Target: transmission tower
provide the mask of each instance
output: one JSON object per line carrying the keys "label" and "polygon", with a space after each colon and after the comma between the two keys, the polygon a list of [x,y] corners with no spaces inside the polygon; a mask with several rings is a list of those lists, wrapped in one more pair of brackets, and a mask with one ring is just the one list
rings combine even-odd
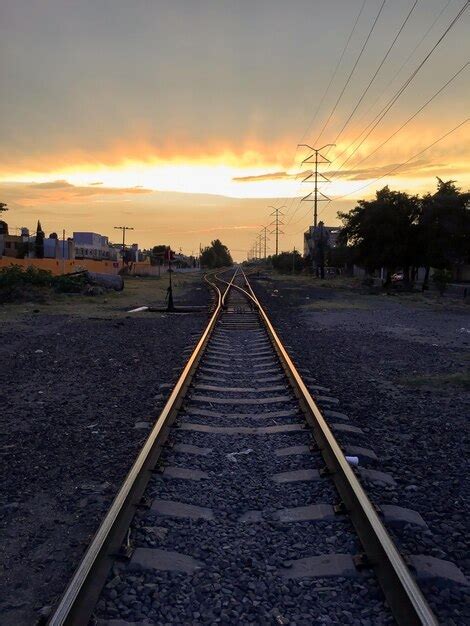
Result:
{"label": "transmission tower", "polygon": [[325,182],[331,182],[329,179],[318,171],[318,167],[319,163],[331,163],[324,155],[320,154],[325,148],[334,146],[336,144],[327,144],[318,149],[312,147],[307,144],[299,144],[299,147],[308,147],[313,152],[307,158],[302,161],[301,166],[307,163],[311,163],[315,165],[314,171],[308,172],[306,177],[302,181],[302,183],[310,182],[314,184],[313,199],[311,192],[301,199],[301,201],[313,201],[314,205],[313,223],[314,227],[317,227],[318,212],[318,202],[327,201],[328,203],[331,199],[321,192],[320,192],[317,184]]}
{"label": "transmission tower", "polygon": [[276,257],[278,254],[278,248],[279,234],[283,234],[283,232],[279,230],[279,226],[283,225],[283,221],[280,221],[279,217],[284,215],[280,209],[285,208],[285,205],[278,208],[273,206],[269,206],[275,211],[270,215],[275,217],[274,221],[269,224],[275,227],[274,231],[271,231],[271,234],[275,233],[275,251]]}
{"label": "transmission tower", "polygon": [[262,231],[261,235],[264,240],[264,259],[266,262],[267,254],[267,242],[269,239],[267,236],[267,231],[268,227],[267,226],[263,226],[265,227],[262,227]]}

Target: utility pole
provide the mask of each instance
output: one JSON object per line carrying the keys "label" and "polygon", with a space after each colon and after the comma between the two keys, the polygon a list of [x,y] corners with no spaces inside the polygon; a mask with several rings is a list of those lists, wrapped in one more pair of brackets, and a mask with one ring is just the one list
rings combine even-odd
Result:
{"label": "utility pole", "polygon": [[63,229],[62,238],[62,274],[65,274],[65,231],[66,233],[65,229]]}
{"label": "utility pole", "polygon": [[285,208],[285,205],[278,208],[272,206],[268,206],[274,210],[271,216],[275,216],[274,221],[270,224],[275,226],[275,230],[271,232],[275,234],[275,251],[276,257],[278,254],[278,246],[279,234],[284,234],[279,230],[279,226],[284,224],[279,220],[279,216],[283,216],[284,215],[281,211],[282,208]]}
{"label": "utility pole", "polygon": [[266,262],[267,254],[267,226],[263,226],[265,227],[262,227],[262,237],[264,237],[264,259]]}
{"label": "utility pole", "polygon": [[[334,146],[336,144],[327,144],[318,149],[312,147],[307,144],[299,144],[298,147],[308,147],[313,152],[307,158],[302,161],[301,166],[307,163],[311,163],[315,165],[314,172],[310,171],[302,181],[303,183],[308,182],[314,182],[314,195],[313,199],[314,205],[313,222],[313,226],[317,228],[318,212],[318,202],[325,201],[331,201],[328,197],[319,191],[318,184],[324,182],[332,182],[322,174],[318,172],[318,167],[319,163],[331,163],[324,155],[320,154],[325,148]],[[301,201],[312,201],[312,193],[310,193],[301,199]],[[311,160],[313,156],[315,160]],[[319,182],[319,176],[321,179]]]}
{"label": "utility pole", "polygon": [[296,249],[294,245],[293,252],[293,257],[292,272],[294,275],[295,271],[295,259]]}
{"label": "utility pole", "polygon": [[259,253],[259,258],[261,261],[262,257],[262,238],[263,236],[260,232],[257,239],[258,239]]}
{"label": "utility pole", "polygon": [[127,230],[134,230],[134,228],[133,227],[123,226],[115,226],[114,228],[122,231],[122,259],[123,265],[124,267],[125,251],[125,234]]}

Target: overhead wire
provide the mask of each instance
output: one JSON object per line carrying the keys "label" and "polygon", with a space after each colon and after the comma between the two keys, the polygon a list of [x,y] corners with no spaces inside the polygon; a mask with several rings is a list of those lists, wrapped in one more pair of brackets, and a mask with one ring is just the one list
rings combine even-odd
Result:
{"label": "overhead wire", "polygon": [[354,163],[356,167],[366,161],[384,146],[414,119],[423,110],[443,91],[470,65],[470,61],[468,61],[443,85],[414,113],[397,129],[386,139],[370,153],[363,158],[358,162]]}
{"label": "overhead wire", "polygon": [[[436,17],[432,22],[400,67],[394,74],[383,90],[364,113],[360,119],[364,119],[368,114],[383,97],[387,92],[388,88],[392,85],[426,38],[433,29],[436,24],[449,5],[454,0],[447,0],[447,2]],[[331,162],[331,164],[337,160],[359,139],[363,132],[365,132],[375,120],[375,117],[353,141],[334,158]]]}
{"label": "overhead wire", "polygon": [[[320,109],[328,94],[332,84],[337,74],[354,33],[365,6],[367,0],[363,0],[361,6],[353,24],[353,26],[347,38],[328,84],[320,100],[313,117],[307,128],[304,132],[299,142],[302,143],[308,135],[318,115]],[[287,202],[285,214],[287,216],[296,202],[300,202],[298,198],[294,197],[288,198],[290,199],[284,198],[283,202]],[[294,164],[299,145],[297,146],[291,166],[291,168]],[[298,205],[294,211],[294,212],[287,223],[291,220],[293,215],[298,211]],[[274,203],[275,204],[281,200],[279,196]]]}
{"label": "overhead wire", "polygon": [[466,0],[465,3],[439,38],[408,78],[394,95],[387,103],[380,113],[376,117],[371,127],[367,133],[339,167],[338,170],[342,169],[344,166],[353,156],[388,113],[397,101],[414,79],[418,73],[453,27],[462,16],[470,4],[470,0]]}
{"label": "overhead wire", "polygon": [[[420,156],[435,145],[442,141],[470,121],[470,117],[468,117],[424,148],[401,163],[396,165],[380,176],[360,187],[352,191],[342,195],[333,197],[332,200],[339,200],[354,194],[366,188],[393,173],[409,163],[414,159]],[[307,214],[301,217],[296,223],[307,216]],[[290,235],[294,235],[299,233],[285,233]],[[319,214],[320,216],[321,210]]]}
{"label": "overhead wire", "polygon": [[299,143],[302,143],[308,135],[315,121],[319,111],[325,99],[328,94],[332,84],[336,76],[343,59],[352,37],[354,33],[358,22],[362,14],[364,7],[366,3],[366,0],[363,1],[352,28],[339,58],[333,73],[331,76],[328,84],[317,107],[313,117],[309,125],[305,131]]}
{"label": "overhead wire", "polygon": [[356,193],[361,190],[380,180],[401,168],[402,167],[407,164],[415,158],[419,156],[444,139],[453,133],[461,127],[470,121],[470,116],[461,122],[456,126],[420,151],[405,161],[395,166],[387,172],[366,184],[346,194],[339,196],[335,196],[334,200],[342,199],[343,198]]}
{"label": "overhead wire", "polygon": [[381,14],[387,0],[382,0],[382,3],[365,40],[347,79],[330,113],[318,135],[314,142],[315,145],[318,142],[324,131],[328,125],[338,105],[342,98],[347,87],[366,48],[368,42],[373,32]]}
{"label": "overhead wire", "polygon": [[399,37],[406,25],[419,1],[420,0],[414,0],[413,4],[390,45],[387,50],[376,70],[369,82],[367,86],[363,91],[355,106],[334,139],[332,144],[336,144],[342,134],[356,112],[373,83],[388,57]]}

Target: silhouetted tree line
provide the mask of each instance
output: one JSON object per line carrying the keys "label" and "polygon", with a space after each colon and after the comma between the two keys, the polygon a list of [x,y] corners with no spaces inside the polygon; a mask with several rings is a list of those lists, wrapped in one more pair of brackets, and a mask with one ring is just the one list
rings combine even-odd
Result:
{"label": "silhouetted tree line", "polygon": [[212,241],[210,246],[205,247],[202,252],[200,258],[201,266],[210,269],[228,266],[232,266],[233,262],[231,255],[227,247],[218,239]]}
{"label": "silhouetted tree line", "polygon": [[392,273],[402,269],[404,284],[410,284],[414,279],[418,267],[425,267],[424,288],[428,285],[430,268],[449,269],[456,264],[470,262],[470,192],[462,193],[453,180],[445,181],[438,178],[437,192],[419,196],[391,190],[387,186],[377,192],[374,201],[360,200],[354,209],[348,213],[337,213],[343,224],[339,237],[337,255],[348,257],[348,261],[361,266],[371,273],[381,268],[386,268],[386,284],[390,284]]}
{"label": "silhouetted tree line", "polygon": [[305,265],[303,258],[297,250],[292,252],[282,252],[277,255],[274,255],[267,260],[271,262],[274,269],[275,269],[281,273],[298,273],[304,269]]}

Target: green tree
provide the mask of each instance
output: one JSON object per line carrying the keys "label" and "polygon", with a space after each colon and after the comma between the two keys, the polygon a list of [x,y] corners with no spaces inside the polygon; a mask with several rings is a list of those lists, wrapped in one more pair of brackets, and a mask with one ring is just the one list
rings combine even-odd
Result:
{"label": "green tree", "polygon": [[470,261],[470,192],[462,193],[453,180],[445,181],[438,178],[437,191],[433,194],[426,194],[422,199],[421,213],[418,223],[416,242],[421,263],[426,269],[423,285],[424,290],[428,287],[430,268],[449,269],[455,264],[461,264]]}
{"label": "green tree", "polygon": [[339,237],[339,245],[347,245],[352,247],[354,262],[364,267],[368,272],[372,272],[382,267],[386,268],[386,284],[390,283],[393,272],[398,268],[403,269],[404,283],[409,283],[410,277],[410,267],[416,263],[417,257],[417,251],[414,242],[416,236],[417,222],[420,212],[420,202],[418,196],[411,196],[403,192],[393,191],[387,186],[376,192],[376,197],[373,201],[360,200],[355,208],[349,213],[337,213],[343,224]]}
{"label": "green tree", "polygon": [[233,261],[228,248],[218,239],[211,241],[211,245],[203,249],[201,256],[201,266],[211,269],[228,266],[232,266]]}

